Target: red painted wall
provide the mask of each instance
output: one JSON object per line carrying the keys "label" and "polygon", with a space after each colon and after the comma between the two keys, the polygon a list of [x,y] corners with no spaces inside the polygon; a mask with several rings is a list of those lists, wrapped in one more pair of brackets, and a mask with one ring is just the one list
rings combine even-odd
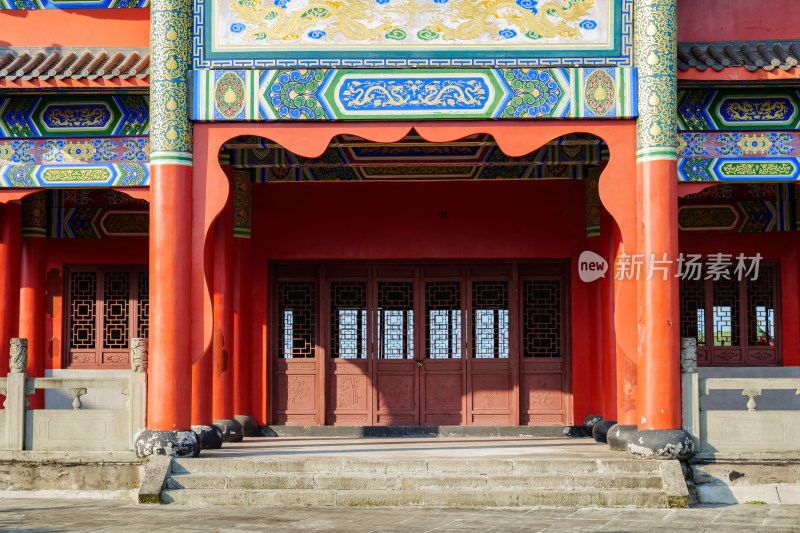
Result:
{"label": "red painted wall", "polygon": [[81,9],[65,10],[57,9],[35,10],[5,10],[0,17],[0,46],[48,47],[55,46],[78,47],[149,47],[149,32],[150,10],[145,8],[131,9]]}
{"label": "red painted wall", "polygon": [[679,0],[678,5],[678,41],[765,40],[797,39],[800,34],[796,14],[798,0],[770,0],[766,2],[755,2],[751,0]]}
{"label": "red painted wall", "polygon": [[[553,181],[532,181],[391,183],[279,183],[261,184],[253,186],[253,323],[252,354],[260,354],[251,370],[255,376],[265,376],[266,354],[267,265],[269,260],[303,260],[342,259],[357,260],[516,258],[576,258],[586,248],[584,183],[580,181]],[[591,316],[586,308],[588,289],[572,271],[572,317],[573,419],[579,423],[591,411],[590,352],[590,324],[583,317]],[[253,408],[259,423],[266,422],[266,392],[260,379],[253,391]]]}
{"label": "red painted wall", "polygon": [[131,265],[148,264],[148,239],[139,237],[121,237],[103,240],[85,239],[49,239],[47,245],[45,317],[45,331],[47,351],[46,368],[61,368],[62,358],[62,340],[64,323],[63,278],[63,269],[65,265],[106,265],[110,264]]}
{"label": "red painted wall", "polygon": [[800,305],[798,301],[798,247],[800,243],[800,236],[797,232],[775,233],[694,232],[680,232],[679,242],[680,252],[706,255],[713,253],[729,253],[735,256],[742,253],[751,258],[758,252],[764,259],[780,259],[780,285],[782,342],[783,366],[800,366],[800,331],[797,326],[800,322]]}

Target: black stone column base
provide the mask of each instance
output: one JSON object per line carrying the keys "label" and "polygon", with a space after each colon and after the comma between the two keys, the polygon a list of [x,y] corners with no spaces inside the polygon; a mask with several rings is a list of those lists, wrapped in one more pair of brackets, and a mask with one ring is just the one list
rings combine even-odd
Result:
{"label": "black stone column base", "polygon": [[688,432],[682,430],[639,430],[630,437],[627,446],[628,454],[641,459],[677,459],[683,461],[690,459],[694,453],[695,444],[692,436]]}
{"label": "black stone column base", "polygon": [[217,426],[222,432],[222,442],[241,442],[243,439],[242,426],[236,419],[224,419],[222,420],[213,420],[213,425]]}
{"label": "black stone column base", "polygon": [[200,444],[194,431],[145,430],[138,434],[135,440],[135,450],[138,458],[144,458],[155,455],[169,456],[174,457],[197,457],[200,452]]}
{"label": "black stone column base", "polygon": [[595,441],[599,443],[607,443],[607,436],[609,429],[618,423],[615,421],[605,420],[601,420],[595,424],[593,428],[592,435]]}
{"label": "black stone column base", "polygon": [[638,426],[634,425],[630,425],[616,424],[609,429],[607,435],[607,443],[612,450],[626,451],[629,438],[638,430]]}
{"label": "black stone column base", "polygon": [[218,449],[222,447],[223,440],[222,439],[222,430],[218,427],[214,425],[194,425],[190,427],[197,435],[201,445],[201,449]]}
{"label": "black stone column base", "polygon": [[581,427],[585,436],[592,437],[593,433],[593,429],[596,424],[604,418],[599,415],[595,415],[589,414],[584,420]]}
{"label": "black stone column base", "polygon": [[258,436],[258,426],[255,419],[252,415],[235,415],[235,420],[239,422],[242,427],[243,437],[253,437]]}

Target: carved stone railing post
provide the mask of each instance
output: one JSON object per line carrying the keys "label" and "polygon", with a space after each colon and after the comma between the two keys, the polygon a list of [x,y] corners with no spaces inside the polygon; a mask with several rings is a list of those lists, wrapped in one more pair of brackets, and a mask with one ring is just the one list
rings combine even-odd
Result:
{"label": "carved stone railing post", "polygon": [[135,438],[138,433],[145,429],[146,399],[147,394],[146,387],[146,374],[148,354],[148,340],[144,338],[133,338],[131,341],[131,372],[129,378],[128,397],[130,448],[134,450]]}
{"label": "carved stone railing post", "polygon": [[699,393],[699,383],[697,371],[697,338],[680,338],[680,358],[682,385],[682,407],[683,429],[694,437],[697,443],[700,436],[700,416]]}
{"label": "carved stone railing post", "polygon": [[6,400],[4,405],[6,412],[6,424],[5,431],[6,449],[11,450],[24,450],[26,407],[27,352],[28,342],[25,338],[11,338],[10,346],[9,372],[7,376],[6,389]]}

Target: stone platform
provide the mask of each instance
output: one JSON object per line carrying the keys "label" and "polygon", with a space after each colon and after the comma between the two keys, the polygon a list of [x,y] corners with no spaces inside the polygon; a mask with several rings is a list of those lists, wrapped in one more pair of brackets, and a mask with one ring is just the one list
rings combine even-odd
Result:
{"label": "stone platform", "polygon": [[625,452],[616,452],[589,439],[547,438],[429,438],[375,439],[278,437],[247,439],[243,442],[226,444],[222,449],[204,451],[199,458],[172,459],[161,496],[161,502],[198,505],[236,504],[241,505],[382,506],[505,506],[687,507],[688,493],[679,462],[675,461],[646,461],[631,459]]}

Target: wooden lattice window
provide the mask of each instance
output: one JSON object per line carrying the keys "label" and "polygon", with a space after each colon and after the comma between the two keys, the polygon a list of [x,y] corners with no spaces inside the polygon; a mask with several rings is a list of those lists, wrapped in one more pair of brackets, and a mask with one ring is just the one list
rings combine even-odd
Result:
{"label": "wooden lattice window", "polygon": [[111,266],[107,267],[70,267],[66,271],[65,302],[66,329],[64,337],[64,367],[81,368],[130,368],[130,339],[134,337],[148,337],[149,327],[149,278],[146,266]]}
{"label": "wooden lattice window", "polygon": [[730,279],[681,279],[680,286],[681,337],[692,337],[697,339],[698,364],[704,366],[780,366],[782,362],[780,346],[779,267],[777,262],[761,261],[757,278],[745,276],[740,280],[731,274]]}

